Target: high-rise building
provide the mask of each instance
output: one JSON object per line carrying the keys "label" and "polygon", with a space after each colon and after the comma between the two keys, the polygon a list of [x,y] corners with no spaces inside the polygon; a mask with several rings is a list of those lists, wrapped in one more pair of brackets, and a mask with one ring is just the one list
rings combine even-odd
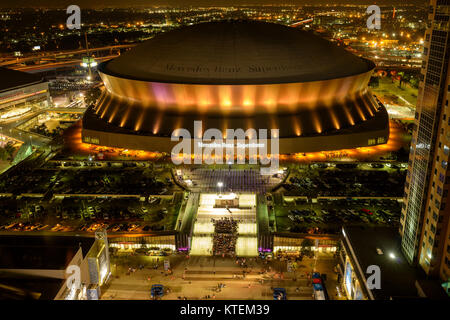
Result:
{"label": "high-rise building", "polygon": [[412,264],[419,264],[428,275],[438,276],[446,282],[450,276],[450,204],[448,191],[450,187],[450,169],[448,164],[450,152],[450,129],[449,86],[450,22],[450,0],[430,0],[428,26],[425,35],[424,59],[421,71],[414,132],[412,138],[408,170],[405,188],[405,199],[402,211],[400,231],[402,238],[402,249],[408,261]]}

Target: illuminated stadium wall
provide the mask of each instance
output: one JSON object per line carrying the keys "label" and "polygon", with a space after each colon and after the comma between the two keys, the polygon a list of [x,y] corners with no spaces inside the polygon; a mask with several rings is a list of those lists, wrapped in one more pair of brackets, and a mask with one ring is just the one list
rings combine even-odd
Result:
{"label": "illuminated stadium wall", "polygon": [[[176,128],[186,128],[194,136],[194,121],[202,121],[204,131],[210,128],[222,130],[225,137],[225,129],[279,129],[280,153],[309,152],[353,148],[386,143],[389,136],[388,115],[383,106],[379,104],[368,89],[368,82],[375,66],[372,62],[359,58],[311,33],[269,23],[251,22],[222,22],[201,24],[165,33],[145,42],[116,59],[100,64],[98,70],[105,85],[105,89],[97,105],[89,109],[83,120],[83,142],[117,147],[155,151],[170,152],[174,144],[168,139]],[[230,48],[215,38],[220,31],[221,36],[240,44]],[[285,38],[289,41],[270,44],[270,34],[274,39]],[[258,55],[252,59],[243,52],[254,50]],[[209,45],[199,49],[195,44],[203,41]],[[267,33],[263,40],[259,38],[261,30]],[[273,52],[274,45],[280,45],[279,51]],[[225,74],[224,69],[232,70]]]}

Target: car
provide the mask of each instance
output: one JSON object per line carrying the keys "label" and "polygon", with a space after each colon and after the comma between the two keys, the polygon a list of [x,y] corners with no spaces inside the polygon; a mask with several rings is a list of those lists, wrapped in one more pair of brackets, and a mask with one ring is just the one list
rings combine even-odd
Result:
{"label": "car", "polygon": [[160,284],[153,284],[151,288],[151,298],[155,300],[159,298],[162,298],[164,294],[164,286]]}
{"label": "car", "polygon": [[363,216],[360,217],[363,222],[368,223],[369,223],[369,219],[367,217]]}
{"label": "car", "polygon": [[13,223],[7,226],[5,226],[5,230],[11,229],[16,227],[18,224],[19,223]]}
{"label": "car", "polygon": [[162,198],[154,197],[149,197],[148,201],[150,205],[151,203],[152,205],[155,204],[155,205],[160,203],[161,199]]}
{"label": "car", "polygon": [[139,228],[139,224],[134,224],[132,225],[128,228],[129,233],[130,232],[135,231]]}
{"label": "car", "polygon": [[273,296],[274,300],[287,300],[286,288],[274,288],[273,291]]}
{"label": "car", "polygon": [[51,231],[59,231],[63,228],[60,224],[56,224],[52,229],[51,227]]}
{"label": "car", "polygon": [[39,223],[36,224],[31,226],[30,226],[29,230],[32,231],[36,229],[37,229],[43,225]]}

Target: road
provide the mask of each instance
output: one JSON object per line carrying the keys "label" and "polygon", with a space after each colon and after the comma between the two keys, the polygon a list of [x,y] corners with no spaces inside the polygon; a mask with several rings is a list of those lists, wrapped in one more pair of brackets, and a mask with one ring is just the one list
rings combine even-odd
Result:
{"label": "road", "polygon": [[[171,256],[170,261],[173,271],[173,275],[165,275],[162,264],[165,257],[133,256],[128,255],[117,258],[111,260],[112,280],[106,287],[102,288],[102,300],[116,299],[145,300],[150,299],[150,287],[154,284],[162,284],[171,290],[162,299],[174,300],[185,297],[191,300],[205,299],[209,294],[209,299],[266,300],[273,300],[273,287],[286,287],[288,300],[312,300],[312,287],[305,273],[312,271],[311,266],[313,260],[307,259],[299,263],[296,272],[286,272],[280,277],[278,267],[286,264],[279,261],[266,264],[260,259],[248,260],[246,269],[237,264],[231,259],[208,257],[187,257],[183,255]],[[319,272],[328,273],[328,279],[335,278],[333,270],[335,262],[329,257],[320,257],[317,262],[316,267]],[[135,273],[127,271],[130,266],[136,268]],[[219,283],[226,284],[222,289],[217,289]],[[140,264],[144,265],[142,269],[136,267]],[[158,270],[152,267],[158,263]],[[330,289],[335,285],[331,280]],[[245,278],[242,272],[246,270]],[[331,292],[333,298],[335,293]]]}
{"label": "road", "polygon": [[[82,54],[86,54],[86,49],[76,49],[78,50],[73,50],[53,52],[46,52],[32,55],[20,58],[16,57],[9,57],[3,58],[0,62],[0,66],[4,66],[20,64],[31,61],[44,59],[45,58],[52,58],[56,59],[59,57],[66,57],[69,55]],[[129,44],[125,45],[115,45],[96,48],[89,48],[90,53],[95,52],[117,49],[122,49],[134,47],[137,44]]]}

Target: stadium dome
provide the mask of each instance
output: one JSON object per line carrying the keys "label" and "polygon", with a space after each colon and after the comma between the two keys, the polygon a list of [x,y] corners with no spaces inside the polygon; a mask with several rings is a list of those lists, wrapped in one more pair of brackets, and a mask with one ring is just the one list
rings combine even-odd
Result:
{"label": "stadium dome", "polygon": [[88,109],[83,119],[82,141],[101,145],[157,151],[170,151],[172,145],[169,138],[175,129],[184,128],[193,133],[194,120],[203,120],[203,132],[209,128],[228,129],[280,129],[280,153],[289,153],[343,149],[386,143],[389,133],[387,112],[368,89],[368,83],[375,66],[373,62],[356,56],[342,48],[310,32],[272,23],[249,21],[224,21],[198,24],[168,31],[142,43],[115,59],[100,64],[98,70],[105,85],[105,89],[98,104]]}
{"label": "stadium dome", "polygon": [[363,73],[375,68],[373,63],[355,56],[344,49],[307,31],[276,24],[250,21],[244,22],[213,22],[184,27],[162,34],[139,45],[130,51],[104,65],[103,72],[125,78],[138,80],[177,83],[208,84],[264,84],[315,81],[346,77]]}

